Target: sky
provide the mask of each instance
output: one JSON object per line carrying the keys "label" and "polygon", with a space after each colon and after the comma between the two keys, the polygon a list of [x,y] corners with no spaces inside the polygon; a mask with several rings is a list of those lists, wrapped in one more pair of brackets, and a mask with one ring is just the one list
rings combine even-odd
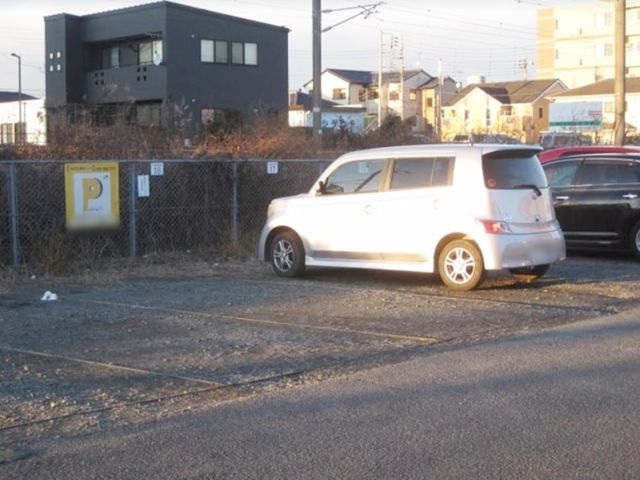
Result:
{"label": "sky", "polygon": [[[384,39],[384,69],[399,68],[402,51],[405,69],[421,68],[436,77],[440,61],[443,74],[463,83],[471,76],[482,75],[488,82],[524,79],[526,61],[528,78],[535,78],[536,11],[543,8],[586,5],[597,0],[387,0],[378,9],[378,13],[367,18],[359,17],[325,32],[322,37],[323,68],[378,70],[381,31]],[[44,16],[60,13],[81,15],[151,2],[140,0],[0,0],[0,90],[17,90],[17,61],[10,53],[22,56],[23,92],[40,97],[45,95],[44,68]],[[299,89],[312,78],[312,0],[175,0],[180,3],[289,28],[289,89]],[[322,10],[338,10],[322,15],[323,29],[336,24],[360,10],[339,10],[368,4],[369,0],[322,0]],[[389,48],[392,37],[397,47]]]}

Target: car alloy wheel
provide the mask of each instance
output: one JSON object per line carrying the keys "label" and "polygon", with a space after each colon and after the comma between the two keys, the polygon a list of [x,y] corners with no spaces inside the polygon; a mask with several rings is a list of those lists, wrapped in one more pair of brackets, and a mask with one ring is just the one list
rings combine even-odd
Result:
{"label": "car alloy wheel", "polygon": [[300,240],[293,232],[283,232],[276,235],[271,244],[271,260],[272,266],[276,274],[287,277],[292,277],[300,275],[304,270],[304,249]]}
{"label": "car alloy wheel", "polygon": [[480,283],[484,275],[484,267],[482,257],[476,246],[467,240],[455,240],[446,245],[441,253],[439,261],[439,273],[444,283],[451,289],[464,291],[473,289]]}

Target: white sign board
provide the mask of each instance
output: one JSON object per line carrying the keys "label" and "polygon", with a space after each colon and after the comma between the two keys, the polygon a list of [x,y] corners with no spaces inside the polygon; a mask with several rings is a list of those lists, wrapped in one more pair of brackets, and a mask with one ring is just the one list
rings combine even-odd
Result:
{"label": "white sign board", "polygon": [[164,166],[162,162],[152,162],[150,165],[150,174],[153,176],[162,176],[164,173]]}
{"label": "white sign board", "polygon": [[273,175],[278,174],[279,166],[277,161],[270,161],[268,162],[267,163],[267,174]]}
{"label": "white sign board", "polygon": [[603,105],[601,101],[592,101],[588,102],[558,102],[550,104],[549,117],[549,128],[551,131],[568,130],[574,131],[579,130],[585,130],[589,131],[598,130],[602,127],[603,109]]}
{"label": "white sign board", "polygon": [[150,194],[149,175],[137,175],[137,193],[138,197],[149,197]]}

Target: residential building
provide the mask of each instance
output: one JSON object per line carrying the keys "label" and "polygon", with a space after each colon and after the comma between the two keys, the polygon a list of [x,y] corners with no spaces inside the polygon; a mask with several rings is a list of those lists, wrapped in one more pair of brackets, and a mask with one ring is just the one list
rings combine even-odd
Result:
{"label": "residential building", "polygon": [[[390,114],[396,115],[422,129],[429,122],[424,115],[429,114],[429,118],[434,118],[435,114],[436,103],[433,103],[431,112],[425,112],[422,103],[422,90],[432,90],[432,95],[438,95],[442,90],[435,88],[438,80],[422,70],[414,70],[382,72],[382,90],[380,84],[379,72],[372,71],[348,70],[331,68],[323,71],[321,79],[322,85],[322,98],[336,103],[340,105],[357,105],[365,107],[367,115],[366,124],[377,122],[379,107],[383,118]],[[313,90],[313,80],[304,85],[311,91]],[[443,92],[449,92],[450,86],[448,82]]]}
{"label": "residential building", "polygon": [[[558,93],[552,96],[550,123],[550,129],[575,130],[591,136],[596,143],[613,143],[615,139],[614,125],[615,121],[614,79],[608,79],[596,83]],[[625,115],[626,125],[626,131],[628,135],[640,135],[640,77],[626,79],[626,111]]]}
{"label": "residential building", "polygon": [[[578,3],[564,7],[541,9],[537,15],[537,58],[536,65],[538,78],[558,78],[569,88],[575,88],[614,77],[615,21],[615,1],[605,0],[588,4]],[[640,75],[640,0],[627,0],[626,25],[626,64],[627,76],[635,77]]]}
{"label": "residential building", "polygon": [[448,141],[461,134],[503,134],[528,143],[537,143],[540,132],[548,128],[549,116],[549,97],[566,90],[566,86],[558,79],[545,79],[543,80],[530,80],[476,84],[468,85],[449,101],[443,108],[442,138]]}
{"label": "residential building", "polygon": [[[44,107],[44,100],[23,93],[0,91],[0,144],[4,145],[20,143],[29,143],[42,145],[46,143],[46,117]],[[22,108],[22,115],[20,115],[20,104]]]}
{"label": "residential building", "polygon": [[[341,105],[335,102],[323,99],[321,105],[321,124],[323,129],[337,131],[342,130],[347,131],[353,134],[362,134],[364,131],[364,123],[366,111],[366,107],[355,105]],[[313,127],[313,99],[311,95],[300,91],[290,93],[289,100],[289,125],[293,127]]]}
{"label": "residential building", "polygon": [[91,112],[96,122],[109,122],[110,115],[118,115],[123,108],[128,121],[144,125],[163,125],[169,128],[184,126],[190,132],[195,132],[208,122],[224,120],[227,114],[241,115],[246,121],[251,121],[258,113],[286,115],[288,83],[288,29],[165,1],[161,1],[137,6],[83,16],[61,14],[45,17],[46,79],[46,107],[52,123],[57,124],[68,120],[78,106]]}
{"label": "residential building", "polygon": [[432,78],[417,88],[420,98],[420,102],[421,113],[418,119],[418,128],[429,133],[438,133],[438,126],[441,121],[441,105],[445,105],[455,96],[458,91],[457,83],[450,77],[444,77],[440,83],[439,78]]}

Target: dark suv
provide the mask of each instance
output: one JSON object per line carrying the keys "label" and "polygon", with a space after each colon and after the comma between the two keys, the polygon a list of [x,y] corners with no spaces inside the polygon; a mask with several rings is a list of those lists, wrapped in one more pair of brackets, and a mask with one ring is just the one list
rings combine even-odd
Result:
{"label": "dark suv", "polygon": [[629,249],[640,259],[640,155],[630,154],[585,154],[565,157],[543,164],[551,191],[556,215],[564,233],[568,248],[606,248]]}

